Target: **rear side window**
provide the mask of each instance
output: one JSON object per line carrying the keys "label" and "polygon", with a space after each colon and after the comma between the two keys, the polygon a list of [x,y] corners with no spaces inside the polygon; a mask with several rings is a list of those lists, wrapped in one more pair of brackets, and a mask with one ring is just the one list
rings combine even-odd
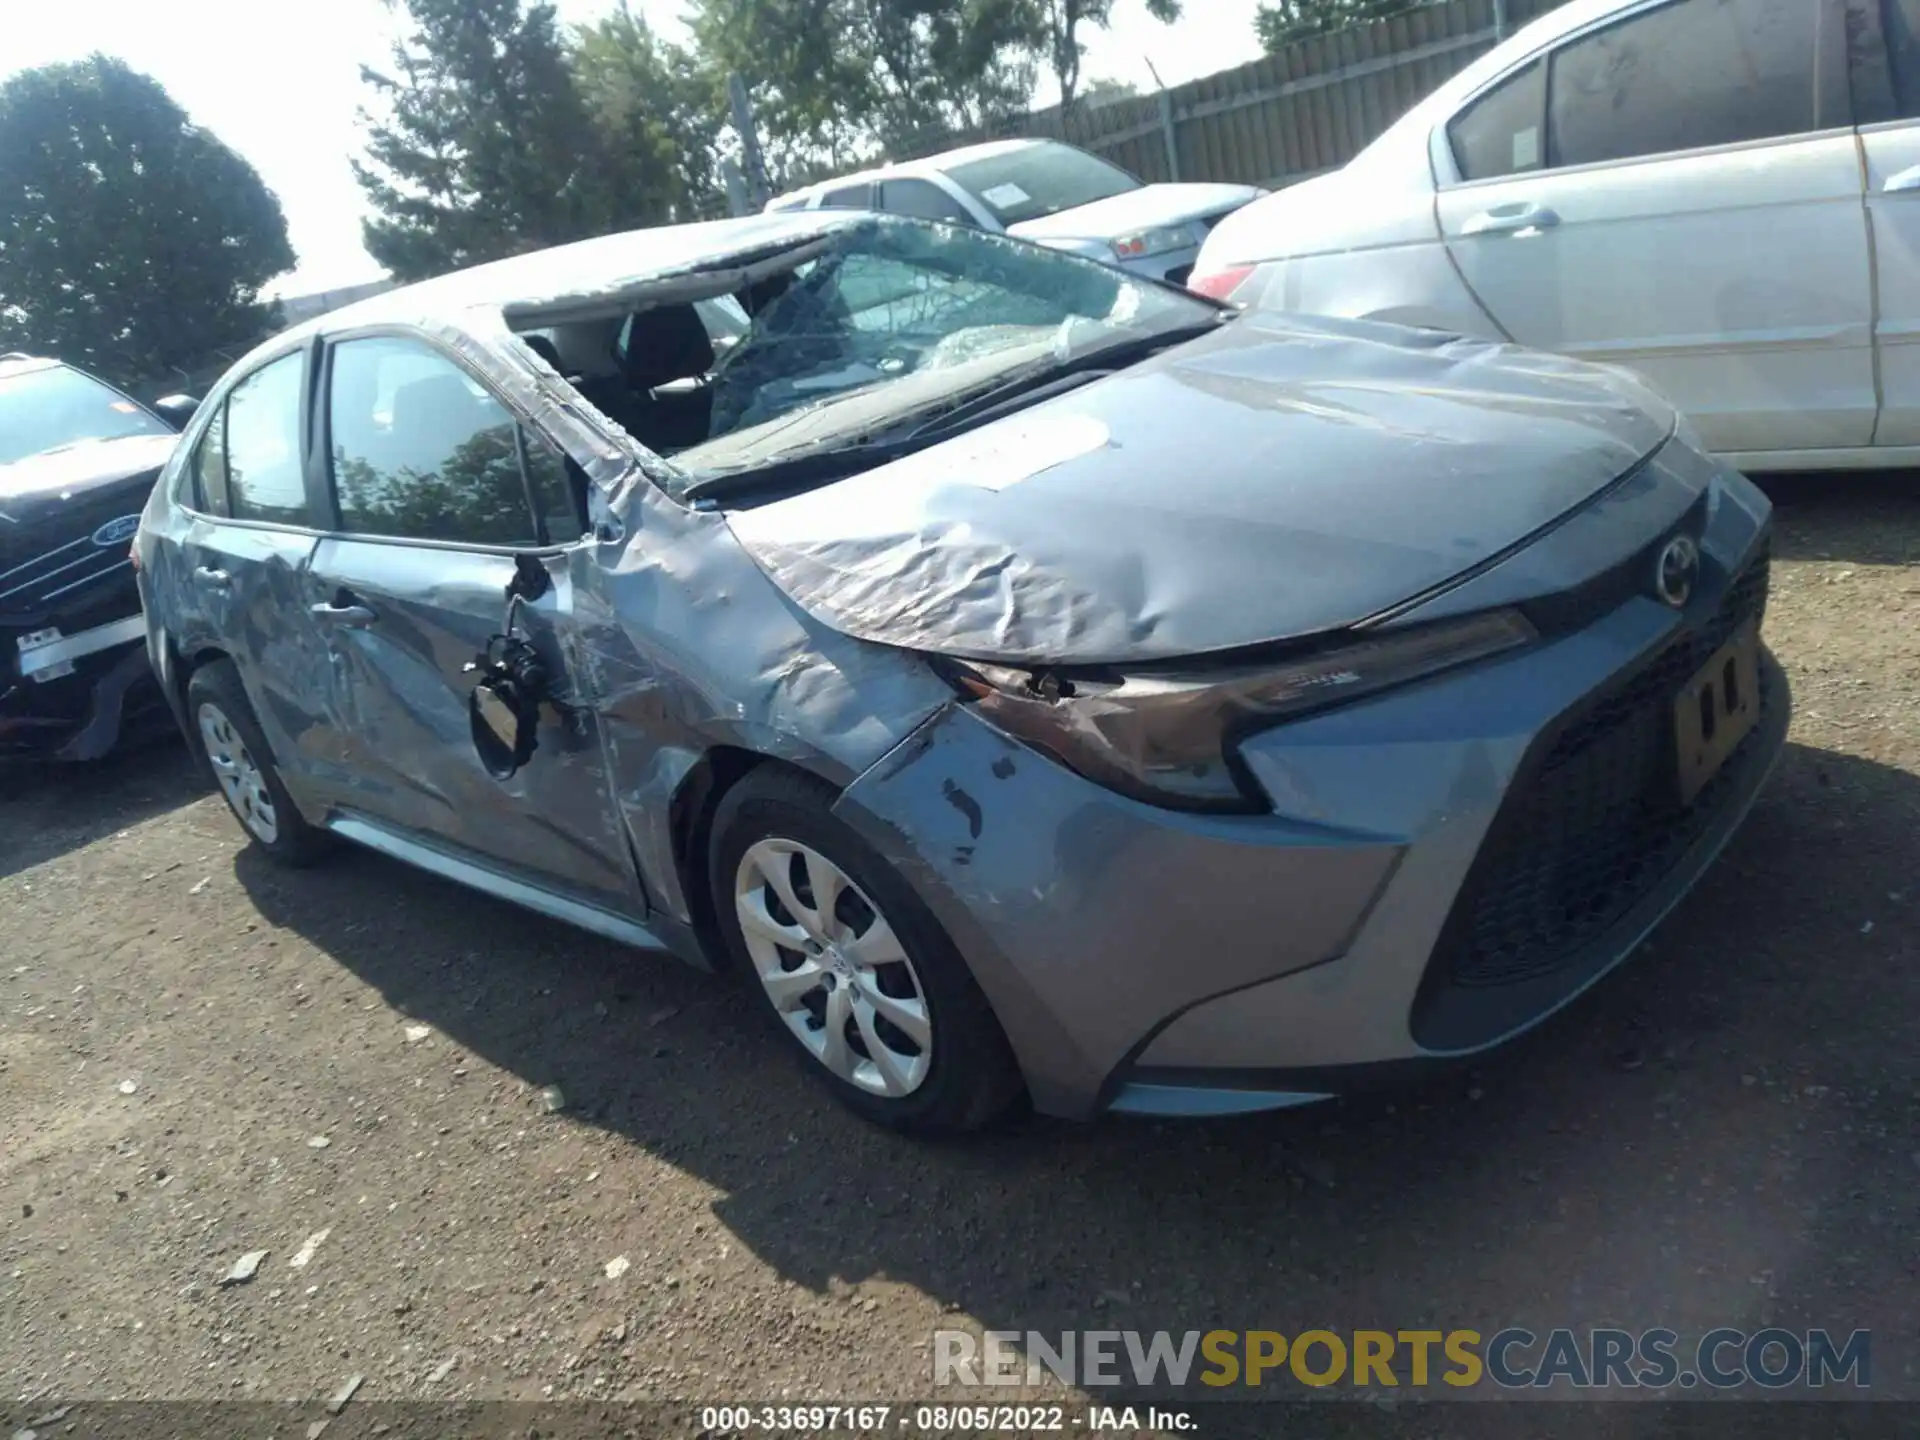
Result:
{"label": "rear side window", "polygon": [[822,197],[819,208],[828,209],[867,209],[871,202],[871,186],[864,184],[843,187],[828,191]]}
{"label": "rear side window", "polygon": [[901,179],[882,182],[879,209],[892,214],[948,223],[973,224],[973,219],[955,199],[931,182],[921,179]]}
{"label": "rear side window", "polygon": [[1573,41],[1553,53],[1549,113],[1549,164],[1567,166],[1622,160],[1666,152],[1767,139],[1818,129],[1816,70],[1822,6],[1807,0],[1680,0]]}
{"label": "rear side window", "polygon": [[228,513],[234,518],[300,525],[312,524],[307,500],[300,442],[301,405],[305,355],[297,352],[277,359],[246,378],[228,394],[223,435]]}
{"label": "rear side window", "polygon": [[1449,127],[1449,137],[1462,178],[1469,181],[1494,178],[1541,169],[1545,158],[1545,65],[1539,61],[1476,100],[1456,117]]}
{"label": "rear side window", "polygon": [[490,546],[519,546],[541,543],[522,455],[523,438],[514,417],[479,383],[449,359],[419,342],[395,336],[344,341],[333,347],[328,405],[331,469],[342,529],[361,534]]}

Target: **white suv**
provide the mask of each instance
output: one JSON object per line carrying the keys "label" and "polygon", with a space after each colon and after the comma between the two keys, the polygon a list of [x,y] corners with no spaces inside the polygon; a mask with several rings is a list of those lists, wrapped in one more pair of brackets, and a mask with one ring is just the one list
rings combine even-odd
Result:
{"label": "white suv", "polygon": [[1194,288],[1259,307],[1377,318],[1497,338],[1636,368],[1686,411],[1708,446],[1746,468],[1805,469],[1910,464],[1920,454],[1920,0],[1573,0],[1492,50],[1408,113],[1344,169],[1251,204],[1214,230],[1195,269]]}

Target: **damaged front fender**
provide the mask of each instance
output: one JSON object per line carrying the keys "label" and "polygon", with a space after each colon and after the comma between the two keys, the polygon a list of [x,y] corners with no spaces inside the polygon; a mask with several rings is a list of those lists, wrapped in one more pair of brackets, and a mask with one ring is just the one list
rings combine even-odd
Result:
{"label": "damaged front fender", "polygon": [[624,540],[591,542],[575,550],[575,657],[584,689],[595,697],[615,802],[628,829],[649,895],[674,919],[689,924],[693,915],[674,854],[673,799],[702,758],[717,747],[731,747],[794,764],[841,787],[870,767],[951,698],[951,691],[916,654],[847,637],[812,618],[771,585],[739,547],[720,514],[682,508],[636,474],[608,499]]}

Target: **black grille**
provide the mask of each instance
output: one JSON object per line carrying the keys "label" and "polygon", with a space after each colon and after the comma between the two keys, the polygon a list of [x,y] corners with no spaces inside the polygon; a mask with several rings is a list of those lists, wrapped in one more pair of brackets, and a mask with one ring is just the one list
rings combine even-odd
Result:
{"label": "black grille", "polygon": [[129,553],[132,535],[99,546],[92,537],[104,523],[140,513],[145,496],[121,492],[69,502],[55,522],[14,529],[0,524],[0,625],[31,627],[57,617],[64,629],[73,617],[87,615],[95,604],[110,600],[124,612],[124,594],[133,590]]}
{"label": "black grille", "polygon": [[1742,626],[1763,616],[1767,596],[1769,560],[1763,551],[1737,579],[1710,620],[1677,638],[1632,677],[1570,718],[1502,808],[1443,939],[1440,961],[1453,983],[1496,986],[1550,973],[1619,920],[1669,872],[1734,790],[1774,700],[1762,678],[1761,722],[1688,806],[1679,802],[1673,722],[1673,705],[1683,684]]}

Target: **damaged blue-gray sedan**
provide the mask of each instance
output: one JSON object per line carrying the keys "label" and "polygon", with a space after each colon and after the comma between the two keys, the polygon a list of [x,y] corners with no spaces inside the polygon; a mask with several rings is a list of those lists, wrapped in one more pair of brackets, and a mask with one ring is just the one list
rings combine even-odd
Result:
{"label": "damaged blue-gray sedan", "polygon": [[621,235],[501,262],[386,294],[274,338],[233,368],[188,428],[146,511],[136,548],[153,660],[182,727],[256,845],[297,864],[339,836],[603,934],[733,972],[832,1092],[874,1121],[924,1131],[980,1125],[1023,1095],[1050,1114],[1214,1114],[1289,1105],[1494,1045],[1543,1019],[1617,964],[1699,877],[1745,814],[1784,742],[1789,694],[1759,635],[1767,592],[1769,505],[1751,485],[1703,453],[1670,407],[1622,373],[1434,332],[1246,313],[1011,238],[859,215],[803,213]]}

